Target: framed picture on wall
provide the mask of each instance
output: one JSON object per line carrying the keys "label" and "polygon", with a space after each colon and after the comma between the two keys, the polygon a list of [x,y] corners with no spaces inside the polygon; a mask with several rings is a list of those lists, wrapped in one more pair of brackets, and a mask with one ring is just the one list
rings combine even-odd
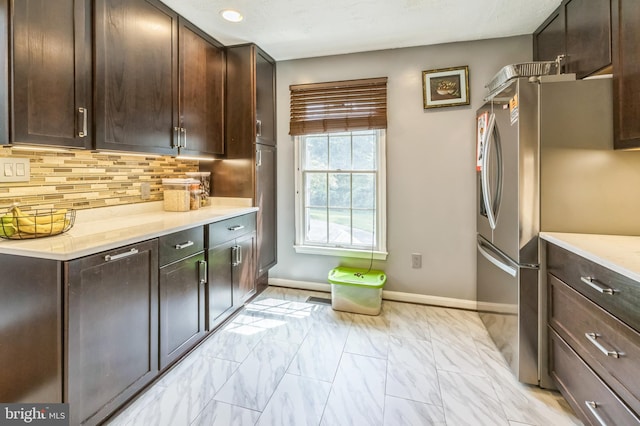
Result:
{"label": "framed picture on wall", "polygon": [[423,94],[424,109],[465,105],[470,105],[469,73],[468,66],[461,66],[451,68],[428,70],[422,72]]}

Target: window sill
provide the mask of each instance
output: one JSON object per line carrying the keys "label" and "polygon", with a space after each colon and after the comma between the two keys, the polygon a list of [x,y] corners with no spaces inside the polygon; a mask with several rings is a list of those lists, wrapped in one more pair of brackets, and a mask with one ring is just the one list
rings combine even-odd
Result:
{"label": "window sill", "polygon": [[386,260],[387,258],[388,252],[384,251],[376,251],[356,249],[339,248],[329,247],[306,246],[302,245],[294,245],[295,253],[306,254],[310,254],[332,256],[339,257],[360,258],[369,259],[373,256],[373,260]]}

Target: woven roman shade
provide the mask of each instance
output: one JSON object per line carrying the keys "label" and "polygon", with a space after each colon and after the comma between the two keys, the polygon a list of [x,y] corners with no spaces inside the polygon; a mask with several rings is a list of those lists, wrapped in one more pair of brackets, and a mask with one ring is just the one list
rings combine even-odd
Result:
{"label": "woven roman shade", "polygon": [[299,135],[358,130],[383,129],[387,127],[387,77],[378,78],[342,81],[294,85],[290,85],[291,100],[290,135]]}

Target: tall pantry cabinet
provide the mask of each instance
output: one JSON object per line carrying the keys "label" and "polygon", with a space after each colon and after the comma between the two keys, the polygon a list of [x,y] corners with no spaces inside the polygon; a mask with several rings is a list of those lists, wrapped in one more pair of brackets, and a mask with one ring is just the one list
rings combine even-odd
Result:
{"label": "tall pantry cabinet", "polygon": [[255,206],[259,207],[257,218],[257,259],[256,272],[260,282],[266,281],[268,269],[276,264],[276,140],[275,99],[275,61],[267,54],[254,44],[245,44],[227,48],[226,115],[226,153],[224,160],[216,162],[211,166],[212,176],[212,195],[222,197],[236,197],[251,198]]}

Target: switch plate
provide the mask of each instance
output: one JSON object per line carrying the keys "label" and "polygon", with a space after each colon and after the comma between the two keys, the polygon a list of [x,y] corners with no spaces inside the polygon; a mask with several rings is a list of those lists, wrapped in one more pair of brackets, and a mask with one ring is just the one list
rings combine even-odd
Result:
{"label": "switch plate", "polygon": [[422,267],[422,255],[419,253],[412,253],[411,256],[411,260],[412,268],[417,269],[423,268]]}
{"label": "switch plate", "polygon": [[26,158],[20,158],[6,157],[4,158],[0,158],[0,183],[5,182],[29,182],[30,178],[30,161]]}

